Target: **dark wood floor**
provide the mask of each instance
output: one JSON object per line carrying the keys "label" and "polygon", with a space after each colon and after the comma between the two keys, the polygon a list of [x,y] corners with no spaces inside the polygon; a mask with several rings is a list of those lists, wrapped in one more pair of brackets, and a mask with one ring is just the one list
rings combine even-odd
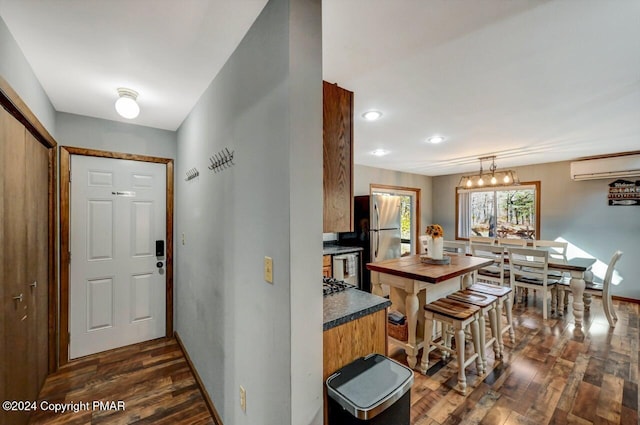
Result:
{"label": "dark wood floor", "polygon": [[[540,305],[534,307],[532,298],[527,307],[518,306],[513,310],[516,329],[516,345],[510,344],[507,337],[505,360],[496,362],[490,349],[487,374],[479,378],[473,365],[467,368],[469,390],[467,396],[459,395],[453,388],[456,383],[456,368],[454,364],[437,363],[426,377],[416,372],[412,393],[411,425],[482,424],[493,425],[530,424],[638,424],[639,305],[614,301],[619,317],[615,330],[609,328],[599,299],[594,299],[591,312],[586,315],[582,335],[575,335],[571,311],[563,317],[542,321]],[[62,414],[39,412],[32,418],[31,424],[213,424],[196,382],[176,341],[163,339],[87,357],[66,366],[48,378],[39,399],[62,403],[93,400],[112,401],[123,400],[127,405],[125,411],[84,411]],[[406,361],[403,352],[392,348],[390,356],[402,362]]]}
{"label": "dark wood floor", "polygon": [[[457,369],[454,361],[446,365],[440,362],[430,369],[427,377],[415,371],[412,392],[411,425],[475,424],[496,425],[527,424],[533,425],[554,424],[640,424],[638,416],[639,322],[639,304],[613,301],[619,318],[615,329],[610,329],[603,312],[600,299],[595,297],[590,312],[586,314],[582,335],[575,334],[571,310],[561,318],[553,317],[543,322],[541,315],[541,306],[531,298],[527,306],[518,306],[513,310],[516,329],[516,345],[511,344],[505,339],[506,360],[495,362],[491,349],[487,375],[478,378],[474,364],[466,369],[469,388],[466,396],[459,395],[453,388],[457,381]],[[390,352],[391,357],[406,364],[404,353],[395,347]]]}
{"label": "dark wood floor", "polygon": [[[195,425],[214,424],[195,379],[181,350],[175,339],[160,339],[86,357],[65,366],[47,378],[39,397],[40,402],[45,400],[51,403],[89,402],[88,410],[77,404],[78,412],[56,413],[39,410],[31,419],[31,424],[62,424],[69,425],[92,424],[176,424]],[[117,403],[107,407],[118,408],[117,401],[124,401],[125,410],[93,410],[93,400]]]}

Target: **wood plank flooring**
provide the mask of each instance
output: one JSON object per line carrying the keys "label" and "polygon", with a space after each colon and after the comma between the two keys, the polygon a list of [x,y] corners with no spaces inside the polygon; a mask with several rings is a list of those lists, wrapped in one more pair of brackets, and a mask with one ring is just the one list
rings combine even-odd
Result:
{"label": "wood plank flooring", "polygon": [[[501,425],[524,424],[536,425],[553,424],[640,424],[638,416],[639,318],[640,305],[619,301],[613,301],[619,319],[614,329],[610,329],[603,312],[601,300],[594,297],[590,312],[586,312],[582,334],[575,334],[571,309],[562,317],[552,317],[544,322],[542,318],[540,300],[530,296],[528,305],[516,306],[513,311],[516,336],[515,346],[505,337],[505,361],[494,361],[493,350],[488,350],[488,371],[484,376],[478,377],[474,364],[467,368],[468,389],[465,397],[452,390],[457,381],[457,368],[454,360],[445,364],[441,360],[430,369],[426,376],[414,371],[415,380],[412,390],[411,425],[442,425],[465,424]],[[389,355],[406,365],[404,351],[394,346]],[[432,351],[432,360],[438,356]]]}
{"label": "wood plank flooring", "polygon": [[[515,306],[516,345],[505,339],[505,360],[495,362],[492,350],[488,350],[488,373],[478,378],[474,365],[467,367],[468,395],[463,396],[454,391],[457,371],[454,363],[437,362],[426,377],[416,372],[412,393],[411,425],[481,424],[485,425],[604,424],[638,425],[639,341],[640,305],[614,301],[619,319],[615,329],[609,329],[599,298],[594,298],[591,311],[586,314],[582,335],[575,335],[571,310],[562,317],[542,321],[540,303],[531,296],[527,307]],[[94,400],[111,401],[123,400],[126,404],[125,411],[87,410],[63,414],[39,411],[32,417],[31,424],[214,424],[182,352],[174,339],[161,339],[92,356],[71,363],[47,378],[39,399],[63,403]],[[406,358],[401,350],[392,347],[389,355],[404,364]]]}
{"label": "wood plank flooring", "polygon": [[[86,357],[70,363],[47,378],[39,397],[39,404],[46,400],[50,403],[74,403],[77,412],[58,413],[40,410],[32,416],[30,424],[59,424],[72,425],[95,424],[174,424],[197,425],[214,424],[195,379],[176,340],[163,338]],[[98,408],[94,410],[92,401],[116,402],[110,410]],[[124,402],[124,409],[117,410],[119,400]],[[77,402],[89,403],[82,406]]]}

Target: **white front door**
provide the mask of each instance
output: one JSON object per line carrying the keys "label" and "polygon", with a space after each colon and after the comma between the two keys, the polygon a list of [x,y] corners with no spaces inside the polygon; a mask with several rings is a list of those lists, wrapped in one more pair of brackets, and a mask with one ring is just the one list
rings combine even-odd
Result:
{"label": "white front door", "polygon": [[[76,155],[71,155],[70,238],[71,244],[69,329],[70,333],[70,358],[75,358],[143,341],[165,336],[166,296],[164,266],[164,256],[156,257],[156,241],[164,241],[166,233],[166,164]],[[163,267],[156,267],[160,260]]]}

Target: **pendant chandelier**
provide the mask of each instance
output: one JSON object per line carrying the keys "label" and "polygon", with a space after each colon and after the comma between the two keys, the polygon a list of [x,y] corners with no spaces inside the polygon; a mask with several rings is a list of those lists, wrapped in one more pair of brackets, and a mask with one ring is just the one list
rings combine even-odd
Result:
{"label": "pendant chandelier", "polygon": [[[495,155],[478,158],[480,162],[480,169],[479,174],[463,176],[460,180],[458,187],[468,189],[488,187],[508,186],[517,185],[520,183],[517,174],[514,170],[502,170],[498,171],[495,162]],[[487,172],[483,170],[483,161],[492,161]]]}

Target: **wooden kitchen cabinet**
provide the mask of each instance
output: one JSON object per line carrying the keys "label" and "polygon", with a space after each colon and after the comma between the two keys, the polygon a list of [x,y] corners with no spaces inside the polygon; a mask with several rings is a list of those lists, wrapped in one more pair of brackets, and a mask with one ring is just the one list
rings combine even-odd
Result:
{"label": "wooden kitchen cabinet", "polygon": [[[388,355],[387,338],[387,308],[378,311],[348,322],[323,332],[323,383],[337,370],[362,357],[374,353]],[[326,384],[323,389],[324,397],[324,424],[329,425],[328,420]]]}
{"label": "wooden kitchen cabinet", "polygon": [[332,262],[331,255],[324,255],[323,258],[323,277],[332,277]]}
{"label": "wooden kitchen cabinet", "polygon": [[349,232],[353,231],[353,92],[344,89],[334,84],[323,82],[323,220],[323,229],[325,233]]}

